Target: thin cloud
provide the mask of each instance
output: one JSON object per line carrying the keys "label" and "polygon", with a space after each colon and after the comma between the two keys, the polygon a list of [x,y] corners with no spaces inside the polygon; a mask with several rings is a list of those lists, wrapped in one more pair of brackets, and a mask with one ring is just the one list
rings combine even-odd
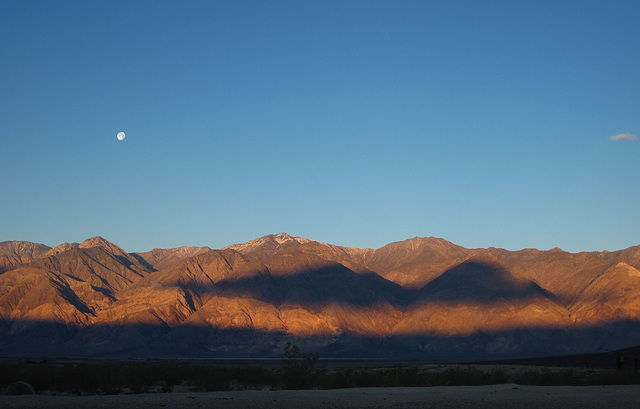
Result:
{"label": "thin cloud", "polygon": [[637,136],[634,134],[628,133],[624,133],[622,134],[614,135],[609,137],[610,140],[613,141],[625,140],[628,141],[633,141],[637,139]]}

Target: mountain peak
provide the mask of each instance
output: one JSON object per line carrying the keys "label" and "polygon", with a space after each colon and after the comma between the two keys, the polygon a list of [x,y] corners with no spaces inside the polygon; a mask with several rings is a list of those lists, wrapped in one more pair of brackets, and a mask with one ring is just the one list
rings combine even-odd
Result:
{"label": "mountain peak", "polygon": [[378,250],[386,249],[392,251],[396,251],[401,250],[407,252],[412,252],[429,251],[444,254],[448,254],[452,252],[457,252],[463,248],[444,239],[435,237],[415,237],[402,241],[394,242],[386,245],[379,249]]}
{"label": "mountain peak", "polygon": [[[270,235],[273,239],[274,240],[280,244],[287,242],[287,241],[296,240],[297,238],[290,235],[284,232],[274,235]],[[266,236],[264,237],[268,237],[270,236]],[[306,239],[305,239],[303,240],[308,240]]]}
{"label": "mountain peak", "polygon": [[37,257],[45,253],[51,248],[43,244],[24,241],[6,241],[0,243],[0,256],[8,256],[21,258],[26,256],[32,259]]}
{"label": "mountain peak", "polygon": [[81,248],[89,248],[98,247],[109,252],[114,253],[122,253],[127,254],[120,247],[108,241],[100,236],[94,236],[82,242],[78,247]]}
{"label": "mountain peak", "polygon": [[246,253],[258,251],[264,251],[273,252],[282,245],[292,243],[303,244],[311,242],[313,240],[301,237],[295,237],[283,232],[275,235],[271,234],[240,244],[234,244],[226,247],[223,249],[230,249],[238,251],[242,253]]}
{"label": "mountain peak", "polygon": [[51,249],[49,247],[43,244],[24,241],[6,241],[0,243],[0,273],[1,273],[21,264],[29,262],[41,256]]}
{"label": "mountain peak", "polygon": [[45,254],[45,257],[58,255],[59,254],[65,251],[79,247],[79,243],[62,243],[51,249]]}

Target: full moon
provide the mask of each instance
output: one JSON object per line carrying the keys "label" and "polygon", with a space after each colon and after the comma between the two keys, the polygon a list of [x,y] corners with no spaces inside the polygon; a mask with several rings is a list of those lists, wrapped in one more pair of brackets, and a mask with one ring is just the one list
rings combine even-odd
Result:
{"label": "full moon", "polygon": [[125,133],[123,132],[119,132],[117,135],[117,139],[121,141],[125,139]]}

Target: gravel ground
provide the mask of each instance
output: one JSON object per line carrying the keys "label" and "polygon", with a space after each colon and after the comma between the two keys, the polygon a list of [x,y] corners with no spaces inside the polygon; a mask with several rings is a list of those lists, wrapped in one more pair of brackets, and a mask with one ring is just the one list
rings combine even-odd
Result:
{"label": "gravel ground", "polygon": [[553,408],[572,409],[598,408],[635,409],[640,408],[640,385],[623,386],[555,387],[509,385],[402,388],[361,388],[332,390],[288,391],[242,391],[199,393],[178,392],[162,394],[98,396],[54,396],[44,395],[0,396],[0,408],[102,409],[121,408],[187,408],[191,409],[206,408],[263,408],[267,409],[366,408],[506,408]]}

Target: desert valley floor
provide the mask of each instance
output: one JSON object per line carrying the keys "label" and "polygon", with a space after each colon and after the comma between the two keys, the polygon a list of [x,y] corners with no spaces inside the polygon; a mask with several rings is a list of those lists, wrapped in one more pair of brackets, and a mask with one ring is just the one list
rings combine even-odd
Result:
{"label": "desert valley floor", "polygon": [[432,408],[455,409],[468,407],[481,408],[532,408],[569,409],[600,408],[635,409],[640,401],[640,389],[639,385],[574,387],[566,386],[526,386],[511,384],[502,385],[408,388],[369,388],[299,391],[247,391],[192,393],[181,393],[105,396],[0,396],[0,406],[17,409],[29,408],[58,409],[66,408],[85,409],[136,408],[144,409],[161,408],[180,408],[201,409],[220,408],[307,409],[334,408],[338,409],[373,408]]}

